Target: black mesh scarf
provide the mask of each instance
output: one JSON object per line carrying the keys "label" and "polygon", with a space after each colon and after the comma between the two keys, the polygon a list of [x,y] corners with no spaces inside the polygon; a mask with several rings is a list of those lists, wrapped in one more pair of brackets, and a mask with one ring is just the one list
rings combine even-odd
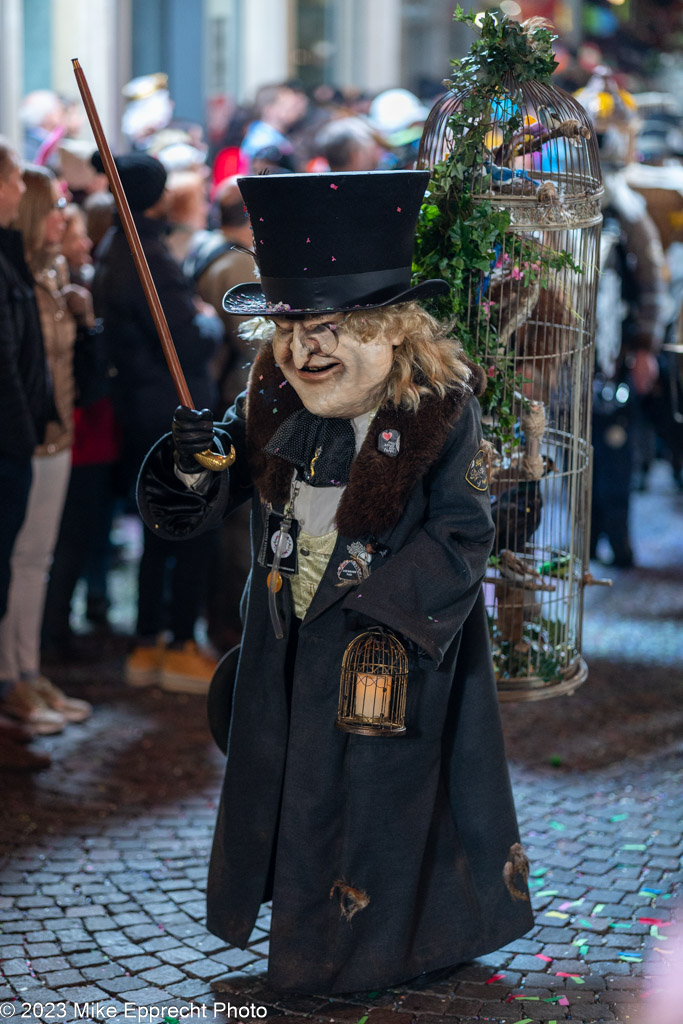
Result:
{"label": "black mesh scarf", "polygon": [[285,419],[263,450],[266,454],[275,455],[295,465],[305,483],[315,487],[343,486],[347,484],[351,465],[356,453],[354,431],[350,420],[326,418],[313,415],[305,409],[300,409]]}

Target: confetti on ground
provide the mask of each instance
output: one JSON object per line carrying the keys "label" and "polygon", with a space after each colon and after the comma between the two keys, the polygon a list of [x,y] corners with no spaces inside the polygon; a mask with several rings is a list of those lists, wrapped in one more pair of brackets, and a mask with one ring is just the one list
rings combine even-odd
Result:
{"label": "confetti on ground", "polygon": [[549,822],[549,826],[553,829],[559,831],[563,830],[567,827],[562,823],[554,820]]}
{"label": "confetti on ground", "polygon": [[563,919],[567,919],[569,916],[569,914],[558,911],[547,911],[544,916],[555,918]]}
{"label": "confetti on ground", "polygon": [[536,895],[539,897],[558,895],[558,890],[547,889],[547,890],[539,891]]}
{"label": "confetti on ground", "polygon": [[666,950],[659,947],[653,947],[655,951],[656,951],[665,956],[673,955],[674,950]]}
{"label": "confetti on ground", "polygon": [[583,897],[579,899],[572,901],[566,901],[559,905],[558,910],[562,911],[567,909],[573,906],[580,906],[584,901]]}
{"label": "confetti on ground", "polygon": [[543,961],[548,963],[552,962],[553,958],[545,954],[538,953],[533,955],[535,956],[535,957]]}
{"label": "confetti on ground", "polygon": [[650,934],[651,936],[663,941],[668,941],[668,937],[660,933],[658,929],[657,925],[652,925],[650,928]]}
{"label": "confetti on ground", "polygon": [[532,877],[539,877],[545,874],[550,868],[540,866],[533,869],[531,873]]}
{"label": "confetti on ground", "polygon": [[663,890],[654,888],[647,887],[643,887],[640,891],[639,895],[640,894],[650,895],[655,896],[663,894]]}
{"label": "confetti on ground", "polygon": [[624,820],[629,816],[626,812],[621,814],[614,815],[609,818],[609,821],[613,823],[618,822]]}
{"label": "confetti on ground", "polygon": [[657,918],[645,917],[641,917],[637,919],[641,923],[649,925],[653,925],[661,927],[666,927],[671,926],[672,922]]}
{"label": "confetti on ground", "polygon": [[365,1023],[368,1019],[369,1014],[367,1014],[363,1016],[358,1020],[357,1024],[365,1024]]}
{"label": "confetti on ground", "polygon": [[605,904],[601,903],[597,903],[591,912],[591,916],[595,916],[601,913],[605,908]]}
{"label": "confetti on ground", "polygon": [[506,977],[505,973],[496,973],[489,978],[486,982],[486,984],[491,984]]}
{"label": "confetti on ground", "polygon": [[566,995],[559,999],[558,1004],[558,1005],[565,1006],[569,1006],[570,1002]]}
{"label": "confetti on ground", "polygon": [[533,1024],[533,1022],[531,1018],[525,1018],[517,1022],[514,1023],[516,1024]]}
{"label": "confetti on ground", "polygon": [[584,956],[588,953],[589,949],[589,945],[581,945],[579,948],[580,955]]}
{"label": "confetti on ground", "polygon": [[632,953],[626,952],[618,952],[619,959],[624,961],[631,962],[642,962],[642,957]]}
{"label": "confetti on ground", "polygon": [[646,851],[646,844],[626,844],[621,847],[622,850],[627,851]]}

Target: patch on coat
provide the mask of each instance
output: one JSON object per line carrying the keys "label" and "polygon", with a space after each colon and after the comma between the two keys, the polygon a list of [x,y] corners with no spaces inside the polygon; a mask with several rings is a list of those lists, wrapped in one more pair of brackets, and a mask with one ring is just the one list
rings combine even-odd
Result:
{"label": "patch on coat", "polygon": [[465,475],[465,480],[474,488],[479,491],[483,491],[487,490],[489,481],[488,476],[488,468],[489,462],[486,451],[481,447],[475,455],[469,465]]}
{"label": "patch on coat", "polygon": [[354,888],[341,880],[337,880],[333,884],[328,897],[332,900],[336,891],[339,891],[340,910],[343,917],[348,921],[358,912],[366,908],[370,902],[370,898],[364,890]]}
{"label": "patch on coat", "polygon": [[529,875],[529,861],[520,843],[515,843],[510,848],[507,860],[503,869],[503,878],[507,889],[513,899],[518,900],[529,901],[528,893],[517,887],[515,881],[520,879],[526,887]]}

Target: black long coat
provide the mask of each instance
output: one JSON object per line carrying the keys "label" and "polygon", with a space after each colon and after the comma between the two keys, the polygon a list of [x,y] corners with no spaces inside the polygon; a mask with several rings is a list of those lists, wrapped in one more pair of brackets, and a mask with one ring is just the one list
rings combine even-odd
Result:
{"label": "black long coat", "polygon": [[[478,404],[470,392],[424,399],[417,413],[380,408],[354,464],[336,516],[340,537],[295,643],[288,581],[278,595],[286,638],[276,641],[267,610],[266,569],[255,563],[244,596],[244,633],[233,697],[225,777],[208,879],[208,928],[238,947],[247,943],[261,903],[273,896],[268,980],[277,989],[328,994],[380,987],[490,952],[525,933],[533,924],[501,733],[481,585],[493,536],[488,495],[465,478],[481,441]],[[181,537],[216,523],[223,513],[252,494],[252,551],[259,551],[263,526],[262,501],[281,507],[291,486],[291,464],[263,455],[262,448],[281,420],[301,404],[265,347],[254,364],[246,402],[238,400],[222,425],[238,451],[229,494],[226,474],[217,474],[207,498],[186,490],[173,474],[171,441],[167,435],[150,454],[140,477],[139,502],[145,522],[164,536]],[[342,655],[359,630],[358,616],[384,624],[408,640],[411,649],[405,736],[386,738],[349,734],[335,729]],[[337,570],[353,541],[370,539],[389,551],[373,558],[370,577],[357,586],[340,586]],[[377,450],[378,433],[389,428],[400,430],[402,450],[394,459]]]}

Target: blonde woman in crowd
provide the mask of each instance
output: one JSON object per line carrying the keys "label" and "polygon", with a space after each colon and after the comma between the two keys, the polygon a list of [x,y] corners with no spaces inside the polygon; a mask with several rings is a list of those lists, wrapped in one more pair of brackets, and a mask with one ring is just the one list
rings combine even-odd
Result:
{"label": "blonde woman in crowd", "polygon": [[91,298],[85,289],[69,284],[66,263],[60,253],[66,222],[64,210],[66,203],[53,174],[47,168],[28,166],[22,174],[26,189],[20,203],[16,225],[23,237],[28,265],[33,275],[48,370],[52,385],[53,406],[43,441],[33,452],[33,477],[25,520],[16,541],[11,560],[12,575],[7,612],[0,626],[0,679],[14,684],[4,698],[3,710],[39,732],[58,732],[66,722],[84,720],[93,710],[87,702],[70,698],[40,674],[40,632],[48,575],[70,474],[73,433],[73,352],[78,320],[93,323]]}

